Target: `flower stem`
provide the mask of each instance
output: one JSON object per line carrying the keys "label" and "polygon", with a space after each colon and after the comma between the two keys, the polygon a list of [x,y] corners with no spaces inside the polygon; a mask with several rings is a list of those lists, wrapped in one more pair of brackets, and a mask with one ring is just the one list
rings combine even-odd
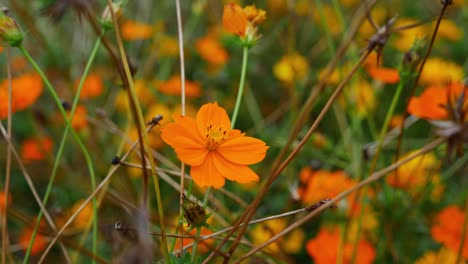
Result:
{"label": "flower stem", "polygon": [[239,84],[238,92],[236,101],[234,109],[231,120],[231,128],[234,128],[237,118],[244,89],[245,84],[245,80],[247,68],[248,54],[249,47],[245,46],[243,48],[243,56],[241,72],[241,76]]}
{"label": "flower stem", "polygon": [[[58,96],[53,87],[41,69],[30,55],[26,49],[22,45],[18,47],[21,52],[32,65],[39,74],[44,82],[47,88],[51,94],[65,121],[66,125],[62,139],[60,144],[46,191],[43,200],[44,207],[48,200],[53,183],[57,170],[59,161],[64,149],[66,138],[70,130],[73,137],[76,141],[84,155],[90,175],[93,191],[95,186],[95,175],[92,160],[88,151],[81,140],[78,135],[71,126],[71,121],[73,117],[82,87],[82,83],[81,83],[74,100],[72,108],[69,117],[67,115]],[[24,258],[23,263],[28,263],[30,252],[41,220],[44,212],[41,209],[38,214],[35,227],[27,250]],[[97,221],[97,213],[95,199],[93,199],[93,253],[96,254]],[[84,73],[83,77],[84,79],[89,71],[92,61],[93,61],[100,43],[100,38],[96,44],[92,52]]]}

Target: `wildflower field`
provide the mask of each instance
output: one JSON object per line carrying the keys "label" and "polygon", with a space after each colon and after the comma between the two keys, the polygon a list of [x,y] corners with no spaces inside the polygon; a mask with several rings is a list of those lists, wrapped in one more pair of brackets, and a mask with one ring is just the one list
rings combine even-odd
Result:
{"label": "wildflower field", "polygon": [[468,0],[379,1],[375,0],[265,0],[259,1],[45,0],[27,1],[0,1],[0,199],[1,263],[357,263],[389,263],[448,264],[468,263],[468,81],[465,76],[468,69]]}

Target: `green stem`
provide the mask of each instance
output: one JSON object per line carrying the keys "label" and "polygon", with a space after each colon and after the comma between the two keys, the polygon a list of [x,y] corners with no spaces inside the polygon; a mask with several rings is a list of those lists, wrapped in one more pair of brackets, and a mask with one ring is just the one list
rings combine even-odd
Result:
{"label": "green stem", "polygon": [[[91,157],[88,151],[81,140],[78,135],[71,126],[71,121],[75,112],[81,90],[85,79],[93,62],[98,49],[101,42],[99,37],[96,43],[87,64],[78,88],[78,90],[73,102],[72,108],[68,117],[59,98],[51,84],[41,69],[27,51],[22,45],[18,47],[22,53],[40,75],[46,86],[53,98],[55,103],[58,107],[66,123],[66,125],[53,167],[53,168],[45,194],[43,200],[44,207],[46,206],[52,187],[56,174],[59,162],[64,150],[65,142],[70,130],[73,137],[76,141],[82,151],[85,158],[90,175],[92,188],[94,191],[95,185],[95,175]],[[39,225],[43,215],[43,211],[41,209],[38,214],[35,227],[23,261],[23,263],[28,263],[30,252],[32,248],[33,242],[36,236]],[[95,199],[93,197],[93,254],[96,254],[97,220],[97,208]]]}
{"label": "green stem", "polygon": [[231,120],[231,128],[234,128],[237,118],[244,89],[247,66],[248,56],[248,52],[249,48],[245,45],[243,48],[243,56],[241,73],[241,77],[239,85],[237,97],[234,109]]}

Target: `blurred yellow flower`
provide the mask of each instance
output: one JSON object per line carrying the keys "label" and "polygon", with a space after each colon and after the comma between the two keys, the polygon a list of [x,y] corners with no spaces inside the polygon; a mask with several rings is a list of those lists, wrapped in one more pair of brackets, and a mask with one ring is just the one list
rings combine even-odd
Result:
{"label": "blurred yellow flower", "polygon": [[420,78],[420,81],[422,84],[439,85],[445,84],[449,82],[458,81],[462,80],[464,76],[463,68],[457,64],[453,62],[444,60],[439,58],[429,58],[426,62]]}
{"label": "blurred yellow flower", "polygon": [[[134,81],[134,88],[140,103],[143,106],[147,106],[154,102],[155,98],[149,87],[149,85],[143,80],[139,79]],[[118,93],[116,97],[114,105],[118,111],[124,112],[128,110],[129,110],[128,105],[128,92],[122,89]]]}
{"label": "blurred yellow flower", "polygon": [[164,35],[158,37],[157,41],[154,42],[155,47],[159,50],[159,54],[163,56],[171,57],[175,57],[179,55],[179,46],[178,41],[176,38],[163,34]]}
{"label": "blurred yellow flower", "polygon": [[[271,253],[277,253],[281,251],[287,253],[295,253],[299,252],[302,248],[305,235],[301,229],[296,229],[284,237],[280,238],[276,242],[269,245],[265,248],[265,251]],[[251,234],[254,245],[259,245],[265,242],[280,232],[287,227],[287,223],[285,219],[281,218],[258,224],[252,229]]]}
{"label": "blurred yellow flower", "polygon": [[422,257],[415,261],[415,264],[435,264],[446,263],[448,264],[453,263],[455,264],[457,259],[457,253],[447,248],[443,247],[438,251],[430,251],[424,254]]}
{"label": "blurred yellow flower", "polygon": [[293,53],[288,55],[283,56],[273,67],[273,72],[276,78],[286,83],[290,84],[295,81],[301,81],[305,80],[309,71],[309,66],[307,60],[301,55],[297,53]]}
{"label": "blurred yellow flower", "polygon": [[341,25],[334,9],[327,5],[323,5],[323,18],[326,21],[322,21],[322,18],[318,8],[312,8],[313,12],[312,17],[313,21],[321,25],[325,30],[327,26],[333,36],[337,35],[343,32],[343,29]]}
{"label": "blurred yellow flower", "polygon": [[[427,153],[416,158],[400,166],[397,172],[393,172],[386,178],[389,184],[394,187],[408,190],[412,194],[417,194],[428,184],[432,184],[433,189],[431,195],[434,200],[438,199],[443,194],[444,188],[440,181],[439,169],[440,163],[437,159],[434,153]],[[405,158],[415,152],[410,152],[401,158]]]}
{"label": "blurred yellow flower", "polygon": [[362,80],[352,81],[350,89],[346,90],[345,91],[344,95],[348,102],[348,107],[352,107],[353,111],[360,117],[365,117],[370,113],[375,110],[376,106],[375,93],[373,87],[367,81],[360,79]]}
{"label": "blurred yellow flower", "polygon": [[460,40],[463,36],[464,31],[455,23],[451,20],[445,19],[443,19],[439,28],[438,32],[437,37],[441,37],[446,39],[448,40],[455,41]]}

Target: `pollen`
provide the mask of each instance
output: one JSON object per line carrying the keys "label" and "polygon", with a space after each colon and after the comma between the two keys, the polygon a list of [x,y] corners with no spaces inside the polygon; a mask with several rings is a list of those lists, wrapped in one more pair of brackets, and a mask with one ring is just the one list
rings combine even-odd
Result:
{"label": "pollen", "polygon": [[228,138],[228,133],[227,129],[222,126],[216,126],[212,124],[209,124],[206,128],[205,136],[206,138],[206,148],[211,151],[216,149],[224,140]]}

